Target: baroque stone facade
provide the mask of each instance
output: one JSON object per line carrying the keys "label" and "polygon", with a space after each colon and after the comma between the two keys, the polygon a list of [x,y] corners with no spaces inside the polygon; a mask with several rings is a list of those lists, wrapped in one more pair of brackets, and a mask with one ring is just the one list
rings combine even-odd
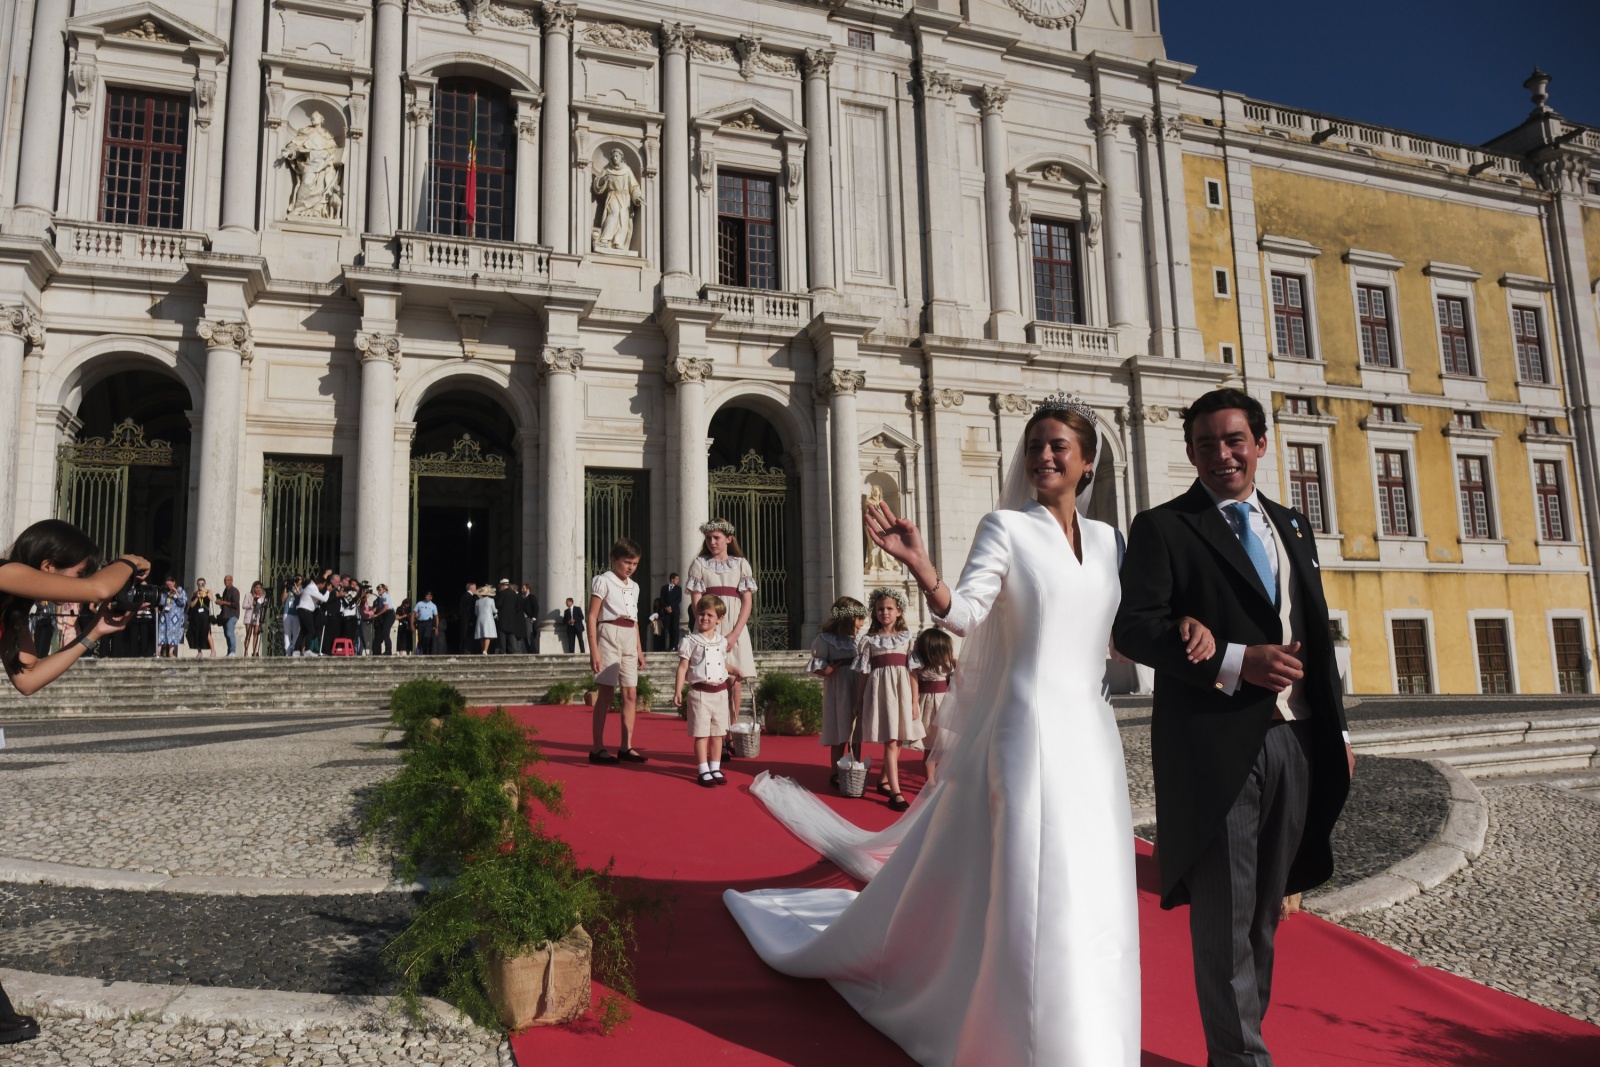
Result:
{"label": "baroque stone facade", "polygon": [[[1034,400],[1061,389],[1079,393],[1101,414],[1095,514],[1118,525],[1188,486],[1178,408],[1219,383],[1243,384],[1281,413],[1288,383],[1358,406],[1384,390],[1436,395],[1441,409],[1474,383],[1336,370],[1342,356],[1291,364],[1272,355],[1269,274],[1302,243],[1345,267],[1345,249],[1313,245],[1315,197],[1279,197],[1294,224],[1267,219],[1279,171],[1521,221],[1521,267],[1472,269],[1539,283],[1552,367],[1596,358],[1594,137],[1545,118],[1546,135],[1488,149],[1432,142],[1185,86],[1192,68],[1165,58],[1154,0],[1115,6],[960,0],[654,6],[669,17],[642,20],[637,4],[482,0],[186,4],[43,0],[13,7],[0,113],[21,118],[0,128],[0,473],[0,541],[36,518],[70,510],[73,443],[130,416],[187,456],[168,497],[154,475],[129,476],[124,533],[167,538],[163,557],[188,579],[285,561],[283,479],[310,471],[329,538],[317,557],[404,592],[429,567],[434,520],[462,520],[461,555],[532,582],[548,614],[584,589],[600,535],[626,530],[646,545],[646,586],[687,565],[702,521],[750,452],[787,495],[779,548],[791,635],[806,640],[836,595],[864,592],[862,499],[877,492],[918,519],[946,573],[958,568]],[[1551,551],[1592,647],[1593,456],[1565,451],[1576,540]],[[1323,549],[1331,569],[1424,574],[1447,564],[1425,545],[1363,554],[1340,473],[1341,522]],[[167,186],[131,188],[119,165],[143,122],[182,130]],[[1565,372],[1544,388],[1480,389],[1509,416],[1551,418],[1550,434],[1593,441],[1586,423],[1567,428]],[[412,464],[469,437],[501,465],[441,482]],[[1319,425],[1332,462],[1365,463],[1352,413]],[[1511,547],[1479,565],[1508,576],[1525,562]],[[1264,488],[1282,497],[1281,452],[1264,461]],[[1347,625],[1383,648],[1386,616]],[[1389,689],[1394,681],[1359,668],[1357,688]],[[1470,664],[1437,685],[1472,688]],[[1316,273],[1318,308],[1335,287]],[[1355,250],[1352,271],[1380,269]]]}

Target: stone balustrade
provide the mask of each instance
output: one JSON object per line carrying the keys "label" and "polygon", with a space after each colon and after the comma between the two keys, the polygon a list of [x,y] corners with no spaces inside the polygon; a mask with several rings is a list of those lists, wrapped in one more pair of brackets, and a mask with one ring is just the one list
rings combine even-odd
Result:
{"label": "stone balustrade", "polygon": [[469,279],[474,276],[519,282],[540,281],[549,279],[549,249],[540,246],[404,231],[397,234],[399,246],[399,269],[403,272],[415,272]]}
{"label": "stone balustrade", "polygon": [[1046,349],[1087,356],[1112,356],[1117,354],[1116,331],[1107,328],[1036,321],[1029,325],[1028,334],[1030,342]]}
{"label": "stone balustrade", "polygon": [[812,319],[812,303],[809,296],[768,290],[709,285],[704,287],[704,298],[723,309],[723,322],[748,322],[757,324],[802,327]]}
{"label": "stone balustrade", "polygon": [[98,265],[117,265],[186,271],[186,257],[192,253],[204,251],[209,247],[206,235],[201,232],[128,226],[97,222],[58,219],[54,225],[56,249],[64,260],[86,262]]}

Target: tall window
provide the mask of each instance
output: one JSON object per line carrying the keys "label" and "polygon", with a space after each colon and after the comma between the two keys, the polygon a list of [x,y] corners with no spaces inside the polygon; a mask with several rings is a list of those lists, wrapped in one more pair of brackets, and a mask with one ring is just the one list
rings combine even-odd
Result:
{"label": "tall window", "polygon": [[1463,538],[1488,538],[1493,536],[1489,515],[1489,493],[1485,471],[1486,461],[1482,456],[1462,456],[1457,459],[1458,483]]}
{"label": "tall window", "polygon": [[100,220],[119,225],[182,229],[189,106],[183,97],[111,88],[108,93],[104,141]]}
{"label": "tall window", "polygon": [[1468,375],[1472,373],[1471,349],[1468,338],[1468,326],[1466,302],[1462,297],[1436,297],[1436,305],[1444,370],[1446,374]]}
{"label": "tall window", "polygon": [[1559,693],[1588,693],[1588,674],[1582,620],[1575,618],[1560,618],[1552,620],[1558,688]]}
{"label": "tall window", "polygon": [[1377,286],[1357,285],[1356,292],[1361,353],[1363,364],[1380,367],[1395,367],[1396,363],[1392,342],[1392,321],[1389,308],[1389,295],[1387,289]]}
{"label": "tall window", "polygon": [[773,179],[766,177],[725,172],[718,173],[718,264],[720,284],[761,289],[775,289],[779,287]]}
{"label": "tall window", "polygon": [[1307,516],[1314,531],[1320,533],[1328,532],[1324,504],[1324,489],[1321,470],[1320,447],[1313,445],[1289,444],[1287,458],[1291,506]]}
{"label": "tall window", "polygon": [[1077,280],[1072,229],[1065,223],[1034,219],[1031,224],[1036,318],[1041,321],[1060,323],[1076,323],[1080,321],[1078,311]]}
{"label": "tall window", "polygon": [[515,140],[508,95],[493,85],[469,79],[442,80],[435,95],[430,200],[433,233],[508,242],[514,238]]}
{"label": "tall window", "polygon": [[1404,694],[1423,694],[1431,692],[1431,673],[1429,667],[1426,621],[1421,619],[1397,619],[1392,621],[1392,634],[1397,692]]}
{"label": "tall window", "polygon": [[1476,619],[1475,624],[1475,633],[1480,681],[1480,691],[1485,694],[1505,694],[1511,692],[1511,666],[1507,624],[1504,619]]}
{"label": "tall window", "polygon": [[1304,295],[1304,278],[1298,275],[1272,271],[1271,278],[1276,354],[1283,357],[1310,358],[1312,354],[1309,346]]}
{"label": "tall window", "polygon": [[1544,384],[1548,382],[1545,357],[1538,315],[1536,309],[1513,307],[1512,316],[1518,375],[1521,381],[1536,384]]}
{"label": "tall window", "polygon": [[1410,516],[1409,488],[1405,453],[1397,450],[1379,450],[1375,452],[1378,485],[1380,532],[1386,535],[1413,536],[1414,528]]}
{"label": "tall window", "polygon": [[1536,507],[1540,539],[1547,541],[1563,541],[1568,540],[1561,487],[1561,464],[1557,461],[1541,461],[1534,463]]}

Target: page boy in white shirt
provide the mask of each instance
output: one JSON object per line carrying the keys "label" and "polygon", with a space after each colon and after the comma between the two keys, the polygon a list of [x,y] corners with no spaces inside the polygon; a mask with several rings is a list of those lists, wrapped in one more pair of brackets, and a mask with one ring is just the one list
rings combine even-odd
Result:
{"label": "page boy in white shirt", "polygon": [[[592,581],[590,604],[586,622],[591,664],[598,686],[593,718],[593,745],[588,761],[597,764],[615,764],[621,761],[644,763],[649,759],[632,746],[636,707],[638,670],[645,666],[645,654],[637,630],[639,587],[631,578],[641,560],[641,548],[629,538],[619,538],[610,549],[611,569],[596,576]],[[614,692],[620,688],[622,697],[622,724],[620,749],[614,756],[605,749],[604,731]]]}
{"label": "page boy in white shirt", "polygon": [[[695,632],[681,639],[678,649],[680,661],[674,685],[673,705],[686,704],[686,716],[698,766],[698,784],[707,787],[727,784],[727,778],[720,769],[724,736],[728,734],[730,723],[730,691],[739,672],[726,663],[726,639],[719,634],[719,624],[727,609],[721,597],[707,594],[700,597],[694,605]],[[685,696],[684,688],[686,681],[689,688]]]}

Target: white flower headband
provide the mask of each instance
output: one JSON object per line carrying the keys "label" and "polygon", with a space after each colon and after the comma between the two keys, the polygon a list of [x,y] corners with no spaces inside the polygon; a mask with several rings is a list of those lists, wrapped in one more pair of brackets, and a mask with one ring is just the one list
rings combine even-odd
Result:
{"label": "white flower headband", "polygon": [[903,615],[907,610],[907,604],[904,594],[898,589],[890,587],[878,587],[873,590],[869,598],[869,603],[874,603],[881,598],[890,598],[896,602]]}
{"label": "white flower headband", "polygon": [[718,519],[701,524],[698,528],[702,534],[708,534],[712,532],[720,532],[729,537],[735,536],[735,527],[730,523],[724,520]]}
{"label": "white flower headband", "polygon": [[835,620],[847,618],[864,618],[868,615],[866,608],[859,605],[851,606],[847,605],[832,608],[831,618]]}

